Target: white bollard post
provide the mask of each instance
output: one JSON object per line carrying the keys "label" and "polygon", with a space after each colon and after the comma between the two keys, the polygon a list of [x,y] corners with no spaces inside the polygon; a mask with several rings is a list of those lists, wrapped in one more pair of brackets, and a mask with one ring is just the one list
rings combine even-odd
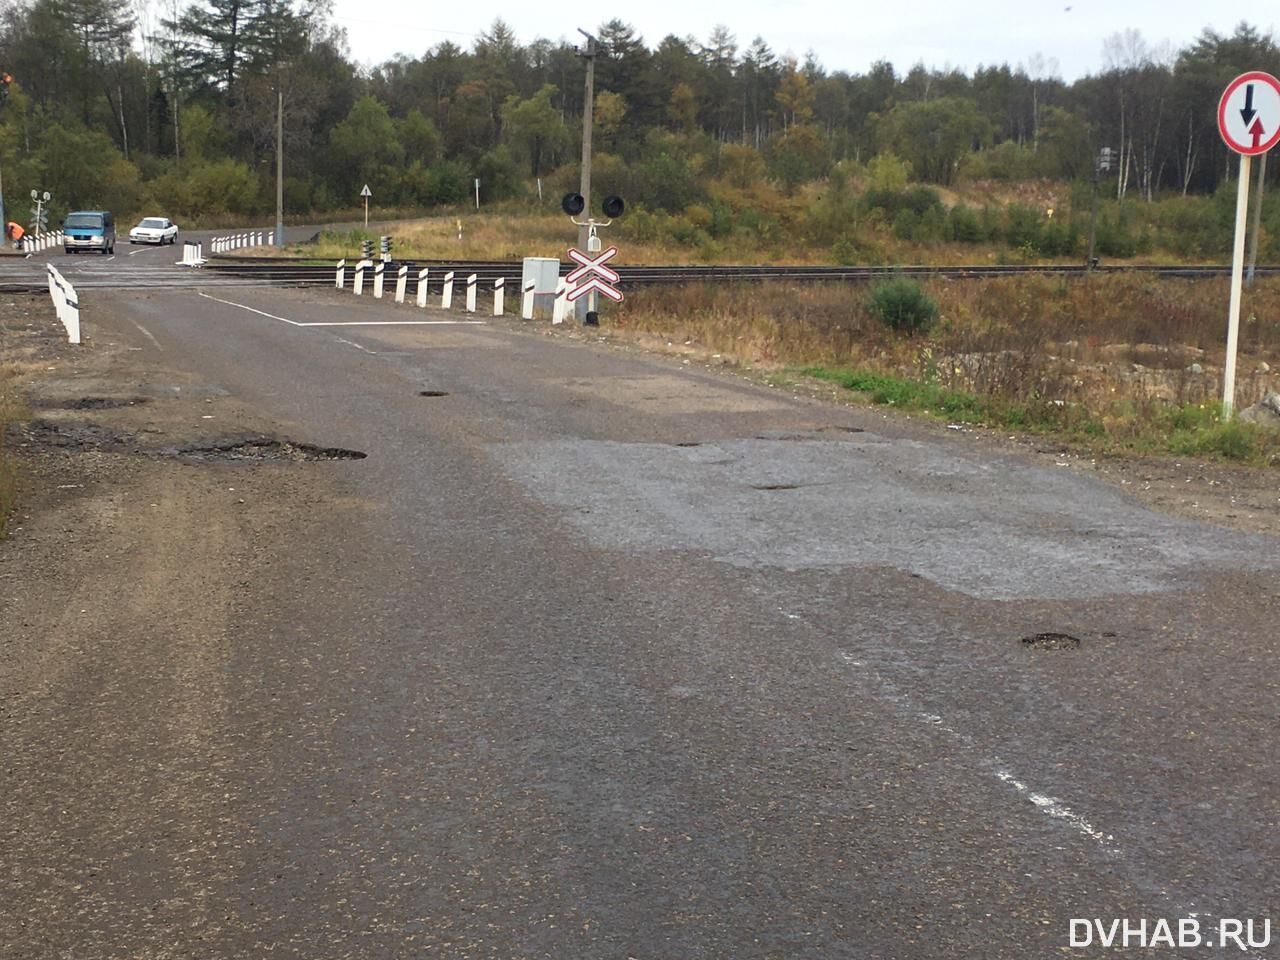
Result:
{"label": "white bollard post", "polygon": [[203,254],[203,241],[195,243],[195,266],[202,266],[205,261]]}
{"label": "white bollard post", "polygon": [[534,293],[536,285],[534,281],[529,281],[525,286],[522,293],[521,316],[523,320],[532,320],[534,316]]}
{"label": "white bollard post", "polygon": [[383,296],[385,263],[379,260],[374,266],[374,297],[380,300]]}
{"label": "white bollard post", "polygon": [[444,286],[442,294],[441,309],[446,310],[451,309],[453,296],[454,272],[451,271],[446,273],[444,280]]}
{"label": "white bollard post", "polygon": [[504,314],[505,278],[498,278],[494,282],[493,316],[500,317]]}
{"label": "white bollard post", "polygon": [[81,343],[80,328],[80,313],[78,303],[78,295],[72,285],[68,281],[65,285],[64,295],[66,299],[65,313],[63,321],[67,331],[68,339],[71,344],[77,344]]}
{"label": "white bollard post", "polygon": [[475,313],[477,308],[477,287],[478,275],[473,273],[467,277],[466,284],[467,289],[466,298],[466,312],[471,313]]}
{"label": "white bollard post", "polygon": [[424,309],[427,305],[428,277],[429,272],[429,268],[423,268],[418,272],[416,294],[418,307]]}
{"label": "white bollard post", "polygon": [[345,283],[346,263],[345,258],[338,261],[335,270],[335,287],[340,290],[344,289]]}
{"label": "white bollard post", "polygon": [[408,266],[403,264],[398,268],[396,285],[395,302],[400,304],[404,303],[406,294],[407,282]]}
{"label": "white bollard post", "polygon": [[556,294],[553,308],[552,321],[553,324],[560,324],[564,322],[567,304],[567,300],[568,286],[562,277],[558,282]]}
{"label": "white bollard post", "polygon": [[364,277],[365,270],[372,263],[367,260],[361,260],[356,264],[353,285],[353,293],[357,296],[363,295]]}

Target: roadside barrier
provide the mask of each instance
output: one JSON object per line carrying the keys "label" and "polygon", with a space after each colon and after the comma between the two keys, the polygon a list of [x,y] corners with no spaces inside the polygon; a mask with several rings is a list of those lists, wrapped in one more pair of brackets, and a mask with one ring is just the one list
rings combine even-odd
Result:
{"label": "roadside barrier", "polygon": [[202,266],[206,261],[203,255],[203,242],[184,241],[183,260],[176,262],[180,265],[194,267]]}
{"label": "roadside barrier", "polygon": [[567,295],[570,288],[565,280],[561,278],[557,285],[552,317],[552,324],[560,324],[564,322],[567,311],[568,304]]}
{"label": "roadside barrier", "polygon": [[74,288],[53,265],[47,265],[49,292],[59,320],[64,326],[67,332],[69,342],[73,344],[81,344],[78,296]]}
{"label": "roadside barrier", "polygon": [[[386,266],[389,262],[395,267],[395,302],[399,304],[407,302],[410,264],[374,260],[363,258],[355,263],[351,288],[354,295],[363,296],[366,271],[373,268],[373,296],[379,299],[383,298]],[[464,310],[469,313],[478,313],[479,275],[473,272],[462,279],[465,284]],[[454,271],[448,271],[443,276],[440,289],[440,309],[449,311],[453,308],[455,284],[459,279]],[[425,309],[428,305],[430,268],[424,267],[416,272],[415,300],[417,307]],[[499,317],[505,314],[505,278],[498,277],[493,282],[492,316]],[[346,259],[335,262],[334,287],[340,290],[346,289]],[[524,288],[522,311],[532,318],[534,286],[530,284]],[[557,309],[557,322],[563,322],[565,288],[562,280]]]}
{"label": "roadside barrier", "polygon": [[216,237],[211,241],[210,250],[214,253],[222,253],[237,249],[271,245],[273,233],[264,229],[226,236]]}

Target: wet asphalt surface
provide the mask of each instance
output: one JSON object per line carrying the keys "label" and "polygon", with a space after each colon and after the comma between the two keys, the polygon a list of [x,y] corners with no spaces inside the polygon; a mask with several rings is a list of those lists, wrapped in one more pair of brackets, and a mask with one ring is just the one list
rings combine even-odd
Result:
{"label": "wet asphalt surface", "polygon": [[[286,425],[294,440],[364,451],[368,459],[289,467],[323,471],[336,496],[268,525],[265,561],[231,598],[227,649],[199,655],[212,664],[202,733],[185,739],[150,734],[163,712],[149,668],[128,666],[119,705],[93,715],[114,734],[54,723],[6,769],[21,821],[7,831],[9,956],[144,957],[827,958],[1153,956],[1161,951],[1070,947],[1071,918],[1197,918],[1209,938],[1222,917],[1280,921],[1275,660],[1280,543],[1153,513],[1099,482],[898,425],[870,412],[831,408],[665,360],[493,326],[295,326],[289,323],[420,319],[418,310],[323,292],[241,291],[206,298],[180,290],[116,303],[164,355]],[[101,737],[92,782],[59,765],[58,738]],[[1177,950],[1177,956],[1280,956],[1277,947]],[[70,716],[92,693],[68,681],[50,695]],[[59,791],[92,795],[75,820],[59,817]],[[143,795],[152,816],[123,823],[111,816]],[[1052,631],[1079,640],[1051,650],[1022,640]]]}

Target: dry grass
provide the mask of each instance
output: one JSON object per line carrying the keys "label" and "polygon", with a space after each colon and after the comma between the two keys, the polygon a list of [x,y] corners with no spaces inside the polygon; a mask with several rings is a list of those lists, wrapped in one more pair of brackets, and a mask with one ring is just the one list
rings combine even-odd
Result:
{"label": "dry grass", "polygon": [[[711,284],[635,290],[609,320],[622,329],[661,335],[756,367],[820,369],[835,380],[881,376],[942,392],[910,393],[911,404],[990,422],[1073,433],[1123,447],[1194,452],[1199,438],[1236,429],[1215,419],[1220,397],[1228,292],[1226,280],[1160,280],[1137,276],[1102,275],[1078,279],[1015,277],[986,280],[933,280],[923,285],[939,306],[939,321],[928,336],[898,336],[871,317],[865,305],[869,289],[859,285]],[[1264,280],[1245,296],[1235,402],[1243,408],[1280,385],[1280,377],[1266,368],[1280,368],[1280,280]]]}

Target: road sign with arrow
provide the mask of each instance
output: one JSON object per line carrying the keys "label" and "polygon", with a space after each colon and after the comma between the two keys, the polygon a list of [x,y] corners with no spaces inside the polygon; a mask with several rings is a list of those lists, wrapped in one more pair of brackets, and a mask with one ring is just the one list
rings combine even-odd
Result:
{"label": "road sign with arrow", "polygon": [[1229,84],[1222,96],[1218,110],[1218,124],[1222,138],[1233,151],[1248,156],[1256,156],[1267,152],[1280,141],[1280,80],[1266,72],[1252,71],[1238,77]]}

